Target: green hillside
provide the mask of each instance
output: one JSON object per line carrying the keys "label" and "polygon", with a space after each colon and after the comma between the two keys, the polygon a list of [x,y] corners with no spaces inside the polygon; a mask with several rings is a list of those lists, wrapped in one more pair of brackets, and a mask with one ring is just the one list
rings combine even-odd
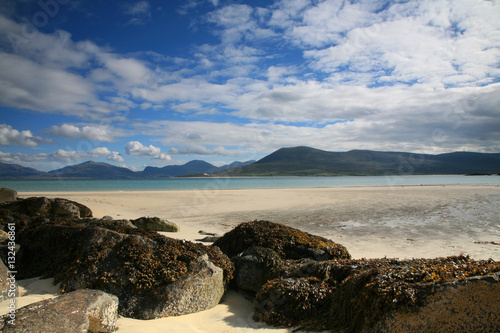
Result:
{"label": "green hillside", "polygon": [[443,174],[492,173],[500,173],[500,154],[493,154],[460,152],[436,155],[407,153],[403,152],[383,152],[364,150],[354,150],[346,152],[330,152],[307,147],[296,147],[292,148],[283,148],[265,157],[253,164],[228,170],[220,174],[228,176],[345,176],[349,175],[356,176],[368,175]]}

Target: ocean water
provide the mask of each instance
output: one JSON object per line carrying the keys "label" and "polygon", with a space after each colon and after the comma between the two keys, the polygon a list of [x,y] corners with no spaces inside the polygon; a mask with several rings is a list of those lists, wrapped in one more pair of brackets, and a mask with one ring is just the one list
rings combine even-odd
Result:
{"label": "ocean water", "polygon": [[487,185],[500,186],[500,176],[474,176],[452,175],[435,175],[429,176],[411,175],[409,176],[359,176],[327,177],[255,177],[233,178],[177,178],[157,180],[14,180],[0,181],[0,187],[11,188],[19,192],[81,191],[135,191],[158,190],[199,190],[285,188],[320,188],[353,187],[396,186],[427,186],[450,185]]}

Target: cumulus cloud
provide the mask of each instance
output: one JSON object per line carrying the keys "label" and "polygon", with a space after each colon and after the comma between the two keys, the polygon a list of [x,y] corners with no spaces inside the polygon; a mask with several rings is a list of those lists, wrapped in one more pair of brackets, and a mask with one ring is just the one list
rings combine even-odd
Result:
{"label": "cumulus cloud", "polygon": [[22,146],[35,147],[42,143],[54,143],[53,141],[32,135],[34,134],[29,130],[25,130],[19,131],[15,129],[11,126],[6,124],[0,124],[0,145],[7,146],[13,145]]}
{"label": "cumulus cloud", "polygon": [[141,143],[137,141],[131,141],[126,144],[125,149],[127,154],[130,155],[153,157],[160,160],[165,160],[167,161],[172,159],[168,154],[161,153],[161,149],[152,145],[145,146]]}
{"label": "cumulus cloud", "polygon": [[79,127],[69,124],[64,124],[60,126],[54,125],[50,127],[49,131],[51,135],[57,137],[61,137],[71,139],[86,139],[91,140],[108,142],[112,142],[114,139],[109,127],[105,126],[85,126]]}
{"label": "cumulus cloud", "polygon": [[45,162],[47,163],[54,162],[73,163],[82,160],[100,158],[105,158],[108,160],[116,162],[124,162],[123,157],[117,152],[111,151],[105,147],[98,147],[89,151],[80,151],[59,149],[53,152],[49,153],[28,154],[24,153],[10,153],[0,152],[0,161],[7,163],[30,163]]}
{"label": "cumulus cloud", "polygon": [[[45,113],[54,113],[85,118],[98,119],[111,115],[116,115],[120,111],[125,111],[134,106],[129,100],[117,103],[116,98],[133,87],[148,86],[148,79],[151,75],[143,62],[137,59],[124,57],[113,53],[105,47],[101,47],[89,41],[74,42],[68,32],[58,31],[52,34],[46,34],[37,30],[27,35],[27,27],[25,23],[17,23],[0,15],[0,80],[0,104],[19,109],[27,109]],[[101,92],[106,92],[106,96],[101,96]],[[89,62],[94,65],[89,67]]]}

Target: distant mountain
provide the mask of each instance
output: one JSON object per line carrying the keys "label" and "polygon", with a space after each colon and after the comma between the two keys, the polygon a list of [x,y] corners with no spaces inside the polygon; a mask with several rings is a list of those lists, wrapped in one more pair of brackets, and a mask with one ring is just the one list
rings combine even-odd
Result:
{"label": "distant mountain", "polygon": [[222,172],[223,175],[232,176],[319,176],[365,175],[443,174],[500,173],[500,154],[493,154],[466,152],[459,152],[436,155],[399,152],[382,152],[366,150],[354,150],[346,152],[332,152],[306,147],[281,148],[273,153],[250,165],[235,168]]}
{"label": "distant mountain", "polygon": [[48,172],[48,175],[52,178],[63,178],[86,179],[127,179],[137,178],[137,174],[129,169],[115,166],[109,164],[89,161],[77,165],[69,166]]}
{"label": "distant mountain", "polygon": [[0,178],[16,178],[41,177],[45,175],[46,173],[32,168],[24,167],[20,165],[14,164],[9,164],[0,162]]}
{"label": "distant mountain", "polygon": [[174,177],[205,174],[212,174],[232,168],[242,166],[248,165],[255,162],[254,160],[243,162],[236,161],[230,164],[224,165],[220,167],[217,167],[207,162],[200,160],[194,160],[182,165],[171,165],[160,168],[156,167],[146,167],[140,175],[144,178],[170,177]]}
{"label": "distant mountain", "polygon": [[237,167],[244,166],[252,164],[256,162],[255,160],[251,160],[243,162],[237,161],[236,161],[232,163],[218,167],[215,172],[223,171],[226,170]]}
{"label": "distant mountain", "polygon": [[209,173],[217,169],[216,167],[211,164],[201,160],[194,160],[182,165],[169,165],[161,168],[148,166],[142,171],[141,175],[146,178],[151,177],[174,177],[194,174],[198,174]]}

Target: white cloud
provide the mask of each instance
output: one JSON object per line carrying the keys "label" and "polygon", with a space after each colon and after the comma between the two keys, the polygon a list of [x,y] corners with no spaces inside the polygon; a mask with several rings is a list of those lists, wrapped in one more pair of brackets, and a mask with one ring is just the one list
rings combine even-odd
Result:
{"label": "white cloud", "polygon": [[35,136],[34,137],[33,133],[29,130],[18,131],[11,126],[6,124],[0,124],[0,145],[7,146],[15,145],[20,146],[24,146],[35,147],[42,143],[53,143],[52,141]]}
{"label": "white cloud", "polygon": [[64,124],[60,126],[52,125],[49,131],[52,136],[73,139],[86,139],[90,140],[110,142],[114,141],[114,138],[109,127],[105,126],[85,126],[79,127],[69,124]]}
{"label": "white cloud", "polygon": [[242,154],[236,150],[228,150],[222,146],[220,146],[210,149],[202,145],[189,145],[189,146],[178,148],[180,149],[174,148],[170,149],[169,153],[173,155],[209,155],[230,156],[239,156]]}
{"label": "white cloud", "polygon": [[[60,149],[50,153],[29,154],[21,153],[8,153],[0,152],[0,161],[7,163],[14,163],[18,164],[23,163],[28,163],[43,162],[47,163],[54,162],[73,163],[82,160],[100,158],[105,158],[108,160],[116,162],[124,162],[123,157],[117,152],[111,151],[105,147],[98,147],[87,152],[83,151],[71,151]],[[55,166],[56,168],[61,166]]]}
{"label": "white cloud", "polygon": [[150,12],[151,8],[149,1],[140,1],[136,3],[128,6],[127,6],[125,10],[125,14],[133,16],[128,22],[127,24],[131,24],[135,25],[144,24],[152,17]]}
{"label": "white cloud", "polygon": [[126,144],[125,149],[127,154],[129,155],[148,156],[152,157],[156,157],[160,156],[161,152],[161,149],[152,145],[148,146],[143,146],[140,142],[136,141],[131,141]]}

